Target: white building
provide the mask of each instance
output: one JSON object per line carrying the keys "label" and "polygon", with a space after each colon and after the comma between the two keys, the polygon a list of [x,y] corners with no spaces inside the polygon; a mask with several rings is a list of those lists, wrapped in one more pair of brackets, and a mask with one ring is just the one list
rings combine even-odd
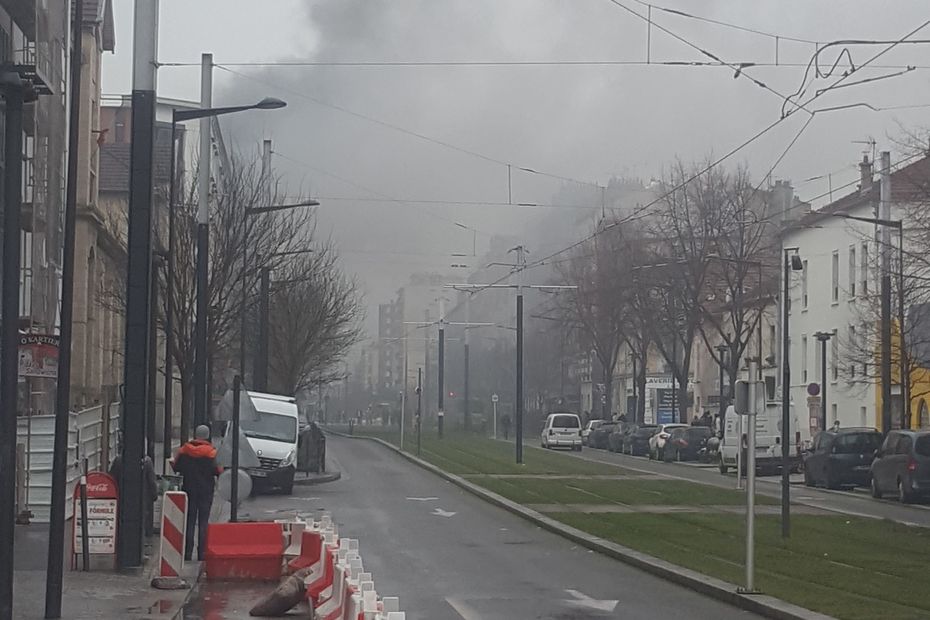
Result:
{"label": "white building", "polygon": [[[821,345],[815,334],[822,332],[833,334],[826,344],[827,372],[827,426],[837,421],[843,426],[871,426],[881,428],[880,386],[875,379],[877,372],[877,325],[874,313],[879,280],[877,272],[878,230],[874,224],[846,219],[841,216],[876,218],[880,194],[878,181],[873,181],[872,163],[865,158],[860,165],[861,181],[857,190],[806,216],[783,233],[783,249],[800,255],[804,270],[790,273],[789,356],[791,375],[791,396],[803,439],[816,431],[820,410],[820,397],[808,398],[808,384],[821,382]],[[930,159],[922,158],[891,173],[891,219],[905,218],[915,199],[915,189],[930,180]],[[900,424],[901,399],[899,385],[893,384],[892,419]]]}

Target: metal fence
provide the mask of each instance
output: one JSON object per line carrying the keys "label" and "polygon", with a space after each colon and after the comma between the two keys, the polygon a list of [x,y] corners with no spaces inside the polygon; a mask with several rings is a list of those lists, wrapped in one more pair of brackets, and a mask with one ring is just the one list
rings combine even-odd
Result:
{"label": "metal fence", "polygon": [[[17,514],[27,509],[33,513],[33,522],[48,522],[51,497],[51,480],[54,440],[54,415],[37,415],[17,418],[17,444],[22,447],[25,469],[25,481],[17,495]],[[66,498],[71,496],[74,486],[82,472],[82,460],[86,458],[88,470],[107,470],[116,453],[120,406],[118,402],[89,408],[69,415]],[[66,517],[71,518],[72,504],[66,501]]]}

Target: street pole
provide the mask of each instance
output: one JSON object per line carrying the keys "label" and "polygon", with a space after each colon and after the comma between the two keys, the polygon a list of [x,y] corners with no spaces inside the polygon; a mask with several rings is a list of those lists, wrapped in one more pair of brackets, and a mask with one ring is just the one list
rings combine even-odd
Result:
{"label": "street pole", "polygon": [[72,23],[72,46],[70,52],[70,87],[67,173],[63,239],[58,373],[56,388],[54,439],[45,596],[45,619],[60,618],[62,605],[68,441],[70,402],[71,354],[72,332],[78,161],[80,136],[83,0],[74,0],[75,13]]}
{"label": "street pole", "polygon": [[439,303],[438,345],[438,409],[437,416],[438,438],[443,439],[444,423],[444,339],[445,329],[444,323],[445,319],[444,308],[444,299],[440,298]]}
{"label": "street pole", "polygon": [[523,316],[524,300],[522,287],[519,287],[516,299],[516,373],[515,414],[515,421],[516,463],[523,464],[523,357],[524,335]]}
{"label": "street pole", "polygon": [[148,381],[151,278],[153,168],[157,46],[158,0],[135,0],[132,117],[126,292],[124,375],[125,390],[121,427],[123,431],[121,480],[119,480],[117,561],[121,569],[142,566],[143,546],[143,474],[142,470],[146,408],[148,400]]}
{"label": "street pole", "polygon": [[826,360],[827,352],[827,341],[831,338],[833,334],[828,332],[821,332],[817,331],[814,335],[821,345],[821,409],[820,424],[821,430],[826,430],[828,419],[827,413],[828,409],[827,400],[827,364]]}
{"label": "street pole", "polygon": [[638,424],[644,422],[639,419],[639,405],[637,391],[638,374],[637,371],[637,360],[635,354],[630,354],[632,365],[632,392],[634,404],[634,410],[632,418],[634,423]]}
{"label": "street pole", "polygon": [[725,371],[725,355],[728,349],[727,345],[721,344],[715,347],[718,352],[719,378],[719,413],[721,428],[723,425],[726,409],[726,405],[724,389]]}
{"label": "street pole", "polygon": [[[149,357],[148,372],[148,396],[146,406],[146,436],[145,440],[146,454],[152,461],[154,468],[155,456],[155,440],[156,436],[155,411],[157,371],[157,323],[156,319],[157,313],[157,305],[158,259],[156,254],[151,262],[150,320],[148,353]],[[147,520],[145,524],[145,532],[147,537],[152,535],[151,529],[154,525],[152,520]]]}
{"label": "street pole", "polygon": [[676,332],[672,344],[672,374],[671,378],[672,422],[680,422],[677,404],[677,374],[678,370],[677,361],[677,346],[678,336]]}
{"label": "street pole", "polygon": [[747,462],[746,515],[746,523],[745,592],[750,593],[755,592],[754,583],[754,526],[755,512],[754,508],[755,500],[755,449],[757,405],[756,394],[758,383],[756,377],[755,361],[749,361],[748,390],[749,405],[746,418],[748,423]]}
{"label": "street pole", "polygon": [[[881,326],[880,344],[881,360],[881,383],[882,421],[881,428],[883,434],[887,434],[891,428],[891,285],[890,262],[890,228],[882,225],[881,234],[881,286],[880,290]],[[880,192],[879,219],[890,220],[891,197],[890,152],[882,151],[880,155],[881,166],[880,179]]]}
{"label": "street pole", "polygon": [[417,455],[419,458],[421,451],[421,437],[422,415],[422,381],[423,369],[418,367],[417,384],[416,392],[417,396],[416,423],[417,441]]}
{"label": "street pole", "polygon": [[239,472],[240,428],[241,406],[241,377],[237,373],[233,380],[233,404],[232,427],[232,447],[231,464],[232,474],[230,482],[230,522],[236,523],[238,515],[238,509],[239,489],[238,484]]}
{"label": "street pole", "polygon": [[[174,259],[176,250],[175,229],[176,158],[176,129],[177,123],[174,111],[172,111],[172,117],[170,135],[170,153],[168,199],[167,252],[165,260],[166,270],[165,313],[165,354],[163,452],[163,474],[168,474],[168,462],[170,455],[173,409],[173,386],[174,380],[173,371],[174,329]],[[186,441],[186,435],[180,438],[182,443]]]}
{"label": "street pole", "polygon": [[401,406],[401,417],[399,445],[402,452],[404,447],[406,416],[406,402],[408,379],[408,335],[405,333],[403,340],[403,353],[404,357],[403,366],[403,380],[401,396],[402,397]]}
{"label": "street pole", "polygon": [[256,390],[262,392],[268,392],[269,335],[270,277],[270,269],[266,267],[261,269],[260,284],[259,331],[258,344],[253,382]]}
{"label": "street pole", "polygon": [[[209,208],[210,164],[212,144],[211,134],[212,118],[206,116],[200,120],[200,148],[198,164],[198,187],[196,281],[195,344],[194,392],[194,426],[205,423],[207,416],[207,385],[208,381],[207,364],[207,345],[209,294],[208,288],[209,250]],[[212,82],[213,56],[209,53],[204,53],[201,62],[201,108],[207,109],[212,107]]]}
{"label": "street pole", "polygon": [[497,440],[497,406],[498,402],[496,399],[496,393],[492,399],[493,419],[493,431],[492,435],[493,439]]}
{"label": "street pole", "polygon": [[472,293],[468,292],[465,298],[465,314],[464,341],[464,408],[463,412],[464,418],[464,428],[466,432],[471,430],[470,404],[469,395],[469,341],[470,301]]}
{"label": "street pole", "polygon": [[781,441],[782,462],[781,481],[781,536],[786,539],[790,537],[790,454],[789,449],[790,403],[789,316],[790,303],[789,298],[789,281],[791,270],[789,250],[785,248],[784,253],[782,303],[782,353],[781,357],[782,369],[782,418]]}
{"label": "street pole", "polygon": [[899,220],[897,228],[898,232],[898,286],[899,290],[898,299],[899,346],[900,356],[900,381],[904,413],[902,428],[911,429],[912,419],[910,389],[909,358],[905,336],[905,300],[904,277],[904,254],[903,221]]}

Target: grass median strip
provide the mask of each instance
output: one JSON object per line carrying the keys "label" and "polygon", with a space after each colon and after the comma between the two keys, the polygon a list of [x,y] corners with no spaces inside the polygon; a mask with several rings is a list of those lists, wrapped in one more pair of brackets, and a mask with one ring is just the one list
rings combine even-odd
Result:
{"label": "grass median strip", "polygon": [[[586,532],[710,576],[736,584],[744,582],[745,522],[743,515],[725,513],[720,509],[743,504],[744,492],[660,477],[651,478],[621,467],[582,460],[528,446],[524,452],[526,464],[513,463],[513,444],[456,434],[443,440],[423,438],[421,458],[515,502],[541,509],[549,516]],[[759,514],[756,523],[756,584],[765,594],[845,620],[913,620],[930,618],[930,570],[926,567],[930,551],[930,529],[911,527],[891,522],[826,514],[804,514],[799,509],[793,513],[791,539],[781,539],[779,517]],[[628,507],[630,512],[613,512],[602,509],[611,505]],[[771,506],[776,500],[759,496],[759,505]],[[670,510],[679,507],[694,508],[686,512]],[[415,443],[404,447],[415,453]],[[638,506],[650,512],[636,512]],[[670,511],[653,510],[667,506]]]}
{"label": "grass median strip", "polygon": [[[757,586],[766,593],[801,606],[847,620],[909,620],[930,617],[930,572],[925,567],[930,548],[930,531],[876,520],[830,516],[794,515],[791,539],[782,541],[778,517],[757,517]],[[743,581],[744,521],[740,516],[685,513],[667,514],[605,514],[547,513],[552,517],[579,529],[668,561],[737,584]]]}

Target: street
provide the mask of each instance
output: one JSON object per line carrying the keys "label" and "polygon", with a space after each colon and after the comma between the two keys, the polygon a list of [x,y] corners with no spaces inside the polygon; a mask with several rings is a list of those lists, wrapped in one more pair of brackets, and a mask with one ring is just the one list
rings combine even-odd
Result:
{"label": "street", "polygon": [[[854,491],[844,491],[805,487],[795,475],[791,488],[792,503],[815,507],[848,515],[889,520],[908,525],[930,527],[930,505],[905,505],[890,499],[877,500],[871,497],[867,489],[858,488]],[[585,448],[582,453],[567,453],[582,459],[619,465],[627,468],[720,487],[735,488],[736,474],[721,475],[716,465],[705,465],[694,463],[669,463],[621,454],[593,448]],[[759,476],[757,480],[757,493],[774,497],[781,497],[781,476]]]}
{"label": "street", "polygon": [[[577,546],[490,505],[423,470],[385,448],[371,442],[329,436],[328,441],[330,468],[342,471],[342,480],[321,486],[295,487],[294,496],[264,495],[245,503],[242,511],[255,519],[281,518],[289,513],[329,511],[340,525],[340,535],[358,538],[366,571],[372,571],[379,594],[399,596],[408,619],[455,620],[506,620],[534,618],[562,619],[663,617],[675,614],[697,619],[752,618],[756,617]],[[188,620],[212,617],[197,611],[204,609],[203,599],[193,601],[184,617]],[[217,597],[217,588],[201,590],[201,596]]]}

